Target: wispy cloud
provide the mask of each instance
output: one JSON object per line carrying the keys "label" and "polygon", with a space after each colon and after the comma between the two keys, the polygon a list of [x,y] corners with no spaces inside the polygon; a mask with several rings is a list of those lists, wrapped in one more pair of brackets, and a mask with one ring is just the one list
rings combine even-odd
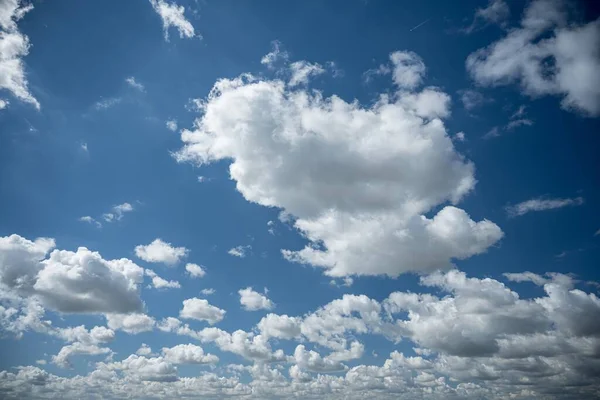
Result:
{"label": "wispy cloud", "polygon": [[542,211],[556,209],[571,206],[579,206],[584,203],[584,199],[580,196],[575,198],[562,198],[550,199],[540,198],[532,199],[513,205],[506,207],[507,214],[512,217],[521,216],[534,211]]}
{"label": "wispy cloud", "polygon": [[94,104],[94,108],[99,111],[101,110],[105,110],[114,106],[118,104],[122,101],[122,98],[118,97],[111,97],[113,98],[109,98],[100,100]]}
{"label": "wispy cloud", "polygon": [[142,92],[146,91],[144,85],[136,81],[136,79],[132,76],[125,79],[126,83],[133,88]]}
{"label": "wispy cloud", "polygon": [[97,228],[101,228],[102,226],[101,222],[97,221],[97,220],[90,216],[83,216],[79,218],[79,221],[95,225]]}
{"label": "wispy cloud", "polygon": [[[169,29],[172,27],[178,30],[180,38],[193,38],[195,35],[195,30],[192,24],[184,17],[185,10],[185,6],[179,6],[174,3],[169,3],[163,0],[150,0],[151,5],[156,12],[162,19],[165,40],[169,42]],[[202,38],[199,34],[198,37]]]}
{"label": "wispy cloud", "polygon": [[408,31],[411,32],[417,29],[425,24],[430,21],[431,18],[429,18],[415,26]]}
{"label": "wispy cloud", "polygon": [[252,247],[251,245],[240,245],[230,249],[228,252],[229,255],[241,258],[245,258],[250,251],[251,251]]}

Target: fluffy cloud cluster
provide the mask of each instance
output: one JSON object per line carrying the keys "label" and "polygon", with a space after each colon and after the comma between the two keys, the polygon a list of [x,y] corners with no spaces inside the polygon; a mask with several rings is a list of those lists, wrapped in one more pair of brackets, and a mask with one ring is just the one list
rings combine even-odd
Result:
{"label": "fluffy cloud cluster", "polygon": [[193,298],[183,300],[183,307],[179,314],[181,318],[205,321],[212,325],[220,321],[224,318],[226,311],[212,305],[205,299]]}
{"label": "fluffy cloud cluster", "polygon": [[483,252],[503,236],[501,229],[490,221],[473,221],[466,212],[453,206],[447,206],[429,219],[423,214],[447,202],[458,203],[475,185],[474,166],[455,150],[441,119],[449,114],[449,96],[434,87],[417,90],[425,75],[425,64],[415,53],[395,52],[390,55],[390,72],[399,92],[382,96],[372,107],[363,107],[357,101],[349,103],[336,96],[325,98],[319,92],[306,90],[280,80],[262,80],[248,74],[232,79],[222,79],[217,82],[203,105],[203,115],[196,121],[194,130],[182,130],[183,147],[176,154],[177,160],[202,164],[231,159],[230,175],[236,182],[237,188],[248,201],[271,207],[278,207],[296,217],[295,225],[311,243],[302,250],[283,250],[287,260],[323,267],[326,274],[333,276],[360,275],[384,275],[395,276],[408,271],[424,272],[450,267],[452,259],[463,259]]}
{"label": "fluffy cloud cluster", "polygon": [[535,0],[528,5],[521,21],[520,27],[510,30],[505,37],[494,43],[469,55],[466,61],[467,69],[478,84],[489,86],[495,86],[519,83],[526,94],[531,96],[554,95],[562,97],[561,106],[566,109],[577,111],[585,115],[594,116],[600,115],[600,41],[600,19],[582,25],[574,23],[571,19],[569,6],[564,0]]}
{"label": "fluffy cloud cluster", "polygon": [[139,285],[143,279],[143,269],[127,259],[105,260],[97,253],[80,246],[76,252],[61,250],[54,250],[47,255],[55,246],[54,239],[41,238],[31,241],[15,234],[7,237],[0,237],[0,279],[2,290],[21,296],[34,296],[45,307],[56,311],[68,313],[127,313],[141,310],[143,305],[139,295]]}
{"label": "fluffy cloud cluster", "polygon": [[[17,23],[25,14],[33,9],[33,4],[22,5],[20,0],[8,0],[0,2],[0,90],[4,89],[10,92],[17,98],[23,101],[31,104],[39,110],[40,104],[33,95],[29,92],[23,59],[29,52],[30,47],[29,38],[18,30]],[[3,102],[4,106],[9,102]]]}

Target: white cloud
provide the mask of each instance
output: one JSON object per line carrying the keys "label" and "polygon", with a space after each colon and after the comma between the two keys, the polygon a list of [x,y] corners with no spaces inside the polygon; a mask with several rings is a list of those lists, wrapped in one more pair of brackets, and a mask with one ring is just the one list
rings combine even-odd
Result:
{"label": "white cloud", "polygon": [[132,76],[125,79],[126,83],[133,88],[142,92],[146,91],[144,85],[139,82],[136,81],[135,77]]}
{"label": "white cloud", "polygon": [[133,206],[129,203],[125,202],[125,203],[113,206],[110,212],[104,213],[102,217],[107,222],[118,221],[122,219],[125,213],[131,212],[134,210]]}
{"label": "white cloud", "polygon": [[122,98],[118,97],[114,97],[112,98],[104,99],[100,100],[94,104],[94,108],[99,111],[101,110],[105,110],[114,106],[122,102]]}
{"label": "white cloud", "polygon": [[181,344],[170,348],[163,348],[162,353],[165,360],[173,364],[215,364],[220,360],[217,356],[210,354],[206,354],[203,349],[199,346],[191,344]]}
{"label": "white cloud", "polygon": [[291,339],[299,337],[301,333],[301,327],[300,329],[301,320],[300,318],[292,317],[285,315],[279,315],[270,313],[263,317],[257,325],[257,327],[262,335],[266,338],[272,337],[282,339]]}
{"label": "white cloud", "polygon": [[449,96],[432,87],[419,92],[406,92],[422,81],[425,71],[423,61],[411,52],[395,52],[390,56],[394,65],[393,80],[403,90],[393,95],[383,95],[375,105],[365,108],[356,102],[348,103],[338,97],[324,98],[320,93],[301,89],[290,91],[280,80],[262,80],[247,74],[234,79],[219,79],[206,100],[203,115],[195,122],[196,130],[182,130],[184,146],[175,156],[179,162],[187,161],[202,165],[221,160],[231,160],[230,174],[238,189],[247,200],[269,207],[278,207],[297,218],[294,224],[311,243],[300,251],[283,250],[286,259],[322,267],[329,276],[341,276],[366,274],[395,276],[408,271],[424,272],[451,266],[451,260],[466,258],[483,252],[502,237],[502,230],[490,221],[474,222],[463,210],[448,206],[431,219],[422,215],[446,202],[458,203],[475,185],[474,166],[455,150],[440,118],[448,115]]}
{"label": "white cloud", "polygon": [[[26,13],[33,9],[33,4],[24,5],[18,0],[5,0],[0,5],[0,90],[3,89],[10,91],[14,96],[20,100],[31,104],[39,110],[41,105],[29,91],[23,58],[28,55],[30,47],[29,38],[18,30],[17,23]],[[0,108],[4,108],[8,102],[3,101],[4,106]]]}
{"label": "white cloud", "polygon": [[507,3],[503,0],[490,0],[486,8],[479,8],[476,10],[472,24],[468,27],[462,30],[464,32],[468,34],[483,28],[491,23],[504,27],[510,15],[510,9]]}
{"label": "white cloud", "polygon": [[467,69],[475,81],[481,85],[496,86],[519,83],[524,93],[532,97],[547,95],[554,95],[562,97],[561,106],[565,109],[578,112],[590,116],[600,116],[600,76],[597,72],[600,68],[600,19],[581,25],[569,21],[568,9],[563,2],[556,0],[534,0],[527,6],[520,27],[510,30],[506,36],[498,41],[469,55],[466,62]]}
{"label": "white cloud", "polygon": [[168,382],[177,380],[177,368],[167,361],[162,357],[148,358],[133,354],[121,362],[110,363],[106,365],[107,368],[121,370],[128,376],[137,380],[145,381]]}
{"label": "white cloud", "polygon": [[83,216],[79,218],[79,221],[87,223],[94,225],[98,228],[100,228],[102,227],[102,223],[90,216]]}
{"label": "white cloud", "polygon": [[261,335],[256,335],[240,330],[230,333],[224,331],[217,328],[212,327],[210,328],[205,328],[197,333],[197,337],[204,343],[214,343],[218,346],[220,350],[234,353],[252,361],[274,362],[279,361],[284,361],[286,358],[282,350],[273,351],[270,346],[267,339]]}
{"label": "white cloud", "polygon": [[275,305],[272,301],[265,296],[255,291],[250,287],[246,287],[248,288],[238,290],[238,294],[240,295],[240,303],[245,310],[250,311],[255,311],[263,309],[267,310],[271,310]]}
{"label": "white cloud", "polygon": [[285,51],[281,51],[281,43],[276,40],[271,43],[272,51],[263,56],[261,60],[261,64],[266,65],[270,68],[274,68],[274,66],[279,60],[283,60],[286,64],[289,58],[289,54]]}
{"label": "white cloud", "polygon": [[230,249],[228,252],[229,255],[241,258],[245,258],[250,250],[251,252],[252,246],[250,245],[240,245]]}
{"label": "white cloud", "polygon": [[211,295],[217,292],[216,291],[216,290],[212,288],[205,288],[200,291],[201,294],[206,295]]}
{"label": "white cloud", "polygon": [[581,196],[576,198],[557,198],[553,199],[543,198],[538,198],[532,199],[513,205],[505,207],[509,216],[521,216],[534,211],[542,211],[556,209],[571,206],[579,206],[584,203],[584,199]]}
{"label": "white cloud", "polygon": [[7,108],[9,104],[9,101],[8,101],[4,99],[0,99],[0,110]]}
{"label": "white cloud", "polygon": [[131,314],[106,314],[107,324],[111,329],[117,330],[121,330],[128,333],[133,334],[150,331],[155,327],[155,319],[145,314],[137,313]]}
{"label": "white cloud", "polygon": [[187,263],[185,267],[186,270],[190,277],[195,278],[201,278],[205,276],[206,272],[202,267],[196,264],[192,263]]}
{"label": "white cloud", "polygon": [[290,68],[291,76],[289,80],[288,85],[292,87],[299,85],[304,85],[308,84],[310,78],[324,73],[325,69],[319,64],[315,63],[311,63],[304,61],[298,61],[290,64]]}
{"label": "white cloud", "polygon": [[454,137],[456,141],[463,142],[466,140],[465,133],[461,131],[461,132],[456,133]]}
{"label": "white cloud", "polygon": [[183,6],[179,6],[175,3],[170,3],[163,0],[150,0],[151,5],[162,20],[165,40],[169,42],[169,30],[172,26],[178,30],[180,38],[193,38],[195,35],[195,31],[193,25],[184,17],[185,7]]}
{"label": "white cloud", "polygon": [[147,344],[143,343],[142,343],[140,347],[136,352],[137,355],[144,356],[148,356],[152,355],[152,349]]}
{"label": "white cloud", "polygon": [[152,281],[152,286],[157,289],[177,288],[181,288],[181,286],[179,282],[175,281],[168,281],[163,278],[159,276],[153,271],[149,269],[145,270],[146,275],[150,277]]}
{"label": "white cloud", "polygon": [[108,354],[112,352],[110,348],[104,347],[100,347],[96,345],[90,344],[85,344],[77,342],[72,344],[68,345],[62,347],[58,354],[52,357],[52,362],[60,367],[64,368],[68,368],[71,366],[70,362],[70,358],[74,355],[95,355]]}
{"label": "white cloud", "polygon": [[153,263],[163,263],[169,266],[173,266],[178,263],[181,259],[186,257],[189,251],[184,247],[174,247],[169,243],[162,241],[159,237],[148,245],[139,245],[135,247],[135,252],[136,256],[145,261]]}
{"label": "white cloud", "polygon": [[174,132],[177,130],[178,126],[178,125],[176,120],[168,120],[167,122],[166,120],[166,125],[167,129],[168,129]]}
{"label": "white cloud", "polygon": [[80,246],[76,252],[54,249],[46,259],[47,254],[55,247],[54,239],[42,238],[31,241],[17,235],[0,238],[0,280],[6,289],[20,296],[33,296],[40,301],[43,306],[59,312],[74,313],[132,312],[142,309],[142,303],[139,294],[139,286],[143,277],[143,269],[127,259],[105,260],[97,253]]}
{"label": "white cloud", "polygon": [[318,353],[312,350],[308,351],[306,350],[304,345],[298,345],[294,352],[294,360],[300,368],[314,372],[333,372],[342,371],[347,368],[337,361],[332,360],[326,357],[324,358]]}
{"label": "white cloud", "polygon": [[181,318],[205,321],[212,325],[220,321],[224,318],[226,311],[212,305],[210,305],[208,301],[204,299],[194,298],[183,300],[183,307],[179,314]]}

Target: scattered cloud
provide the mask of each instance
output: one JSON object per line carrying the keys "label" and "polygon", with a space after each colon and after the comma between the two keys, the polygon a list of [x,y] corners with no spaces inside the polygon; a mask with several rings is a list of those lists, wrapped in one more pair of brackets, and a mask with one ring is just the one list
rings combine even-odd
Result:
{"label": "scattered cloud", "polygon": [[503,0],[490,0],[486,8],[478,8],[475,13],[472,24],[468,27],[461,30],[464,33],[469,34],[484,28],[490,24],[494,24],[505,27],[510,16],[510,9],[507,3]]}
{"label": "scattered cloud", "polygon": [[488,102],[490,102],[493,100],[485,98],[479,91],[468,89],[458,91],[461,101],[463,105],[466,110],[471,111],[479,107]]}
{"label": "scattered cloud", "polygon": [[[0,4],[0,89],[8,90],[13,96],[22,101],[33,105],[36,109],[40,110],[40,104],[34,96],[30,93],[23,58],[28,55],[30,47],[29,37],[18,30],[18,21],[24,17],[29,11],[33,10],[33,4],[21,4],[21,0],[4,0]],[[0,109],[5,108],[8,102],[3,100]]]}
{"label": "scattered cloud", "polygon": [[109,98],[100,100],[94,104],[94,108],[99,111],[108,109],[122,102],[122,98],[118,97],[111,97],[113,98]]}
{"label": "scattered cloud", "polygon": [[570,20],[569,9],[564,2],[551,0],[535,0],[528,4],[519,27],[509,30],[505,37],[496,42],[469,55],[466,61],[466,66],[473,79],[482,86],[502,86],[515,83],[519,84],[524,94],[533,97],[548,95],[561,96],[561,108],[588,116],[600,116],[600,76],[596,73],[600,68],[600,19],[583,24],[578,24]]}
{"label": "scattered cloud", "polygon": [[192,344],[180,344],[170,348],[163,348],[162,353],[165,360],[173,364],[215,364],[220,361],[217,356],[205,353],[202,347]]}
{"label": "scattered cloud", "polygon": [[507,206],[506,209],[508,215],[513,217],[517,216],[521,216],[534,211],[542,211],[556,209],[571,206],[579,206],[584,203],[584,199],[581,196],[576,198],[557,198],[553,199],[549,198],[538,198],[532,199],[513,205]]}
{"label": "scattered cloud", "polygon": [[248,288],[238,290],[238,294],[240,295],[240,303],[245,310],[249,311],[266,310],[270,310],[274,308],[275,304],[269,299],[266,296],[255,291],[250,287],[246,287]]}
{"label": "scattered cloud", "polygon": [[265,65],[269,68],[273,69],[278,61],[282,61],[286,63],[289,59],[289,54],[285,51],[281,49],[282,43],[276,40],[271,42],[272,51],[263,56],[261,60],[261,64]]}
{"label": "scattered cloud", "polygon": [[185,6],[179,6],[173,2],[170,3],[164,0],[150,0],[151,5],[156,12],[162,19],[165,40],[169,42],[169,28],[175,28],[178,30],[180,38],[192,38],[196,35],[193,25],[184,17],[185,10]]}
{"label": "scattered cloud", "polygon": [[248,254],[251,251],[252,247],[251,245],[240,245],[230,249],[228,252],[229,255],[241,258],[245,258]]}
{"label": "scattered cloud", "polygon": [[167,122],[166,120],[166,125],[167,129],[168,129],[174,132],[177,131],[178,125],[176,120],[168,120]]}
{"label": "scattered cloud", "polygon": [[132,76],[125,79],[126,83],[131,87],[139,91],[143,92],[146,90],[145,89],[144,85],[136,81],[136,79]]}
{"label": "scattered cloud", "polygon": [[137,257],[145,261],[153,263],[163,263],[169,266],[173,266],[178,263],[181,259],[186,257],[189,252],[189,250],[184,247],[175,247],[159,238],[157,238],[148,245],[139,245],[135,247],[135,253]]}
{"label": "scattered cloud", "polygon": [[159,276],[153,271],[149,269],[145,269],[145,274],[151,278],[152,282],[152,286],[156,289],[166,289],[171,288],[176,289],[181,288],[180,282],[174,281],[168,281],[164,279]]}
{"label": "scattered cloud", "polygon": [[206,296],[208,295],[212,295],[212,294],[216,293],[216,290],[212,288],[205,288],[200,291],[200,293]]}
{"label": "scattered cloud", "polygon": [[187,273],[189,274],[191,278],[201,278],[205,276],[206,272],[201,266],[193,263],[187,263],[185,267]]}
{"label": "scattered cloud", "polygon": [[202,321],[206,321],[211,325],[213,325],[220,321],[224,318],[226,311],[212,305],[210,305],[208,301],[204,299],[194,298],[183,300],[183,307],[179,314],[180,318],[189,319],[193,319]]}
{"label": "scattered cloud", "polygon": [[466,140],[465,133],[461,131],[461,132],[456,133],[454,136],[454,138],[456,141],[463,142]]}
{"label": "scattered cloud", "polygon": [[110,212],[104,213],[102,217],[106,222],[111,222],[118,221],[122,219],[125,213],[133,212],[134,210],[133,206],[129,203],[126,202],[121,204],[113,206]]}
{"label": "scattered cloud", "polygon": [[299,85],[307,85],[311,77],[317,76],[324,73],[325,69],[321,65],[317,63],[311,63],[304,61],[298,61],[290,64],[291,76],[288,83],[289,86],[292,87]]}
{"label": "scattered cloud", "polygon": [[79,221],[87,223],[94,225],[98,228],[101,228],[102,226],[101,222],[100,222],[92,217],[90,216],[83,216],[79,218]]}
{"label": "scattered cloud", "polygon": [[0,110],[7,108],[9,104],[9,101],[4,99],[0,99]]}

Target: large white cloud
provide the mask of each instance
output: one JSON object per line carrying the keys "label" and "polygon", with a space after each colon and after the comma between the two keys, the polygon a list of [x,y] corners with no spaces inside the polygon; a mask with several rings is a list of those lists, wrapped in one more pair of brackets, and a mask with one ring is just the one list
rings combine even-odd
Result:
{"label": "large white cloud", "polygon": [[561,106],[566,109],[577,111],[585,115],[594,116],[600,115],[600,41],[600,19],[581,25],[570,20],[568,4],[561,0],[535,0],[528,5],[521,21],[521,26],[510,30],[505,37],[469,55],[466,61],[467,69],[477,83],[488,86],[497,86],[516,83],[520,84],[525,94],[532,96],[555,95],[562,97]]}
{"label": "large white cloud", "polygon": [[56,311],[70,313],[125,313],[142,310],[143,304],[139,295],[139,286],[143,278],[143,269],[127,259],[104,260],[99,253],[81,247],[75,252],[63,250],[53,250],[46,259],[46,254],[55,246],[54,239],[41,238],[31,241],[17,235],[0,238],[0,281],[6,290],[15,292],[20,296],[35,296],[45,307]]}
{"label": "large white cloud", "polygon": [[0,90],[4,89],[9,91],[17,98],[34,106],[39,109],[40,105],[34,96],[29,92],[23,59],[29,52],[30,47],[29,38],[18,30],[17,22],[28,12],[33,9],[33,4],[23,5],[20,0],[4,0],[0,4]]}
{"label": "large white cloud", "polygon": [[399,52],[391,54],[394,81],[402,91],[383,96],[372,107],[364,107],[357,102],[349,103],[336,96],[325,98],[318,92],[290,88],[281,80],[261,80],[248,74],[232,79],[222,79],[217,82],[203,105],[203,115],[196,121],[194,130],[183,130],[181,138],[185,145],[176,155],[177,160],[203,164],[225,159],[231,160],[230,175],[246,200],[270,207],[278,207],[297,217],[295,225],[311,243],[300,251],[283,251],[287,259],[323,267],[331,276],[384,274],[395,276],[408,271],[426,272],[450,266],[453,258],[465,258],[483,252],[502,237],[501,229],[489,221],[474,222],[462,209],[449,207],[427,219],[423,214],[446,202],[458,203],[475,185],[474,166],[456,152],[440,118],[449,115],[449,96],[435,88],[414,91],[423,79],[425,68],[423,61],[415,53]]}

